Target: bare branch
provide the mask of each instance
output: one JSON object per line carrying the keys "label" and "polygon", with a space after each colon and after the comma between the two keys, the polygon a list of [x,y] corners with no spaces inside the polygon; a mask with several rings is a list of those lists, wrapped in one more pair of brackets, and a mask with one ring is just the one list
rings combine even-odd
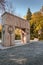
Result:
{"label": "bare branch", "polygon": [[7,1],[3,0],[0,0],[0,9],[6,10],[5,9],[5,2]]}

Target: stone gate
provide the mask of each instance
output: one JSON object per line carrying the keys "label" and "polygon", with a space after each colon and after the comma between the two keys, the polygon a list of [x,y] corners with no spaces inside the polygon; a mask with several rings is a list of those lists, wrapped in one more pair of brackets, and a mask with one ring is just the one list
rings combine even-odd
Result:
{"label": "stone gate", "polygon": [[21,31],[21,40],[22,44],[28,43],[30,40],[30,25],[28,21],[23,19],[19,17],[14,15],[7,12],[5,12],[2,16],[2,42],[3,40],[2,45],[6,46],[10,46],[14,45],[15,35],[15,31],[14,33],[15,28],[19,28]]}

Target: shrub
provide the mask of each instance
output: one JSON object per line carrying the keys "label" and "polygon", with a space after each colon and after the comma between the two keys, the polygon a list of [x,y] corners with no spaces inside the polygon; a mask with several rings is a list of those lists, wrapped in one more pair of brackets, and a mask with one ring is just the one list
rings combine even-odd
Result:
{"label": "shrub", "polygon": [[20,40],[21,38],[21,36],[19,35],[15,35],[15,40]]}

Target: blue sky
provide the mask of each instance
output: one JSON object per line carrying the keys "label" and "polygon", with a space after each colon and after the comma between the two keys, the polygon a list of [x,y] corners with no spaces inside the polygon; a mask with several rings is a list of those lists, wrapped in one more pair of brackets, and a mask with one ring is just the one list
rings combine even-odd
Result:
{"label": "blue sky", "polygon": [[[27,12],[27,10],[29,7],[32,13],[33,13],[40,10],[40,9],[43,5],[43,0],[6,0],[7,2],[8,7],[6,8],[10,11],[11,11],[15,12],[13,13],[21,17],[25,16]],[[10,2],[11,5],[9,5]],[[12,8],[9,7],[13,6],[12,7]]]}
{"label": "blue sky", "polygon": [[40,10],[40,9],[43,4],[43,0],[8,0],[13,6],[13,12],[15,8],[15,10],[16,14],[21,16],[22,18],[25,14],[26,15],[27,10],[29,7],[32,13]]}
{"label": "blue sky", "polygon": [[[14,13],[15,14],[21,17],[25,16],[27,12],[27,10],[29,7],[32,13],[33,13],[40,10],[43,5],[43,0],[7,0],[8,4],[7,10],[8,8],[10,12],[12,10]],[[10,7],[9,2],[11,4],[12,8],[10,10]]]}

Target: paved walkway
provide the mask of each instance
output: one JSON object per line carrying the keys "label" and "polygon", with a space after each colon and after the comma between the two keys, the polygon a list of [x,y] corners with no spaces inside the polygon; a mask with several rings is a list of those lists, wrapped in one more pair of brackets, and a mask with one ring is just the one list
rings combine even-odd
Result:
{"label": "paved walkway", "polygon": [[21,46],[26,44],[28,43],[23,43],[25,44],[21,43],[21,40],[16,40],[14,41],[14,45],[12,46],[6,47],[2,46],[2,41],[0,40],[1,41],[0,44],[0,49],[6,49],[14,47]]}
{"label": "paved walkway", "polygon": [[[0,39],[0,49],[5,49],[14,47],[19,46],[21,46],[27,44],[27,43],[22,44],[24,43],[21,43],[21,40],[16,40],[14,41],[14,45],[12,46],[6,47],[2,46],[2,41]],[[30,42],[34,42],[39,41],[35,38],[34,40],[30,40]],[[29,43],[28,42],[28,44],[29,44]]]}
{"label": "paved walkway", "polygon": [[43,65],[43,42],[32,42],[31,44],[27,44],[22,46],[15,47],[3,50],[0,50],[0,65]]}

